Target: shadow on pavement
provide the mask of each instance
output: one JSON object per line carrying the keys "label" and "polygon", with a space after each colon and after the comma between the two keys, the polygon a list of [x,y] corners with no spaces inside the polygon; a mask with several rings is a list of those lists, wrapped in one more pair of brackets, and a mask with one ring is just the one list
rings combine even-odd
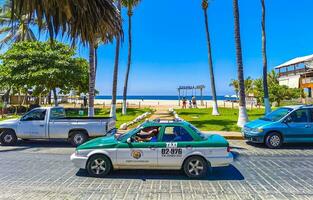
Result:
{"label": "shadow on pavement", "polygon": [[[63,140],[62,141],[58,140],[18,140],[17,144],[13,146],[2,146],[5,147],[11,147],[12,149],[19,150],[23,149],[36,148],[73,148],[71,144],[70,143]],[[4,150],[0,150],[0,152],[2,151],[6,151]],[[17,148],[14,148],[15,147]]]}
{"label": "shadow on pavement", "polygon": [[[185,174],[181,171],[176,170],[115,170],[117,171],[113,171],[107,176],[103,178],[114,179],[140,179],[144,181],[147,180],[191,180],[191,179],[184,175]],[[214,181],[225,180],[244,180],[244,178],[240,171],[232,165],[231,165],[227,167],[225,167],[213,168],[212,172],[207,177],[199,179],[195,179],[198,180],[210,180]],[[81,169],[75,174],[78,176],[85,177],[89,177],[89,176],[86,170]]]}
{"label": "shadow on pavement", "polygon": [[[287,143],[289,144],[284,144],[277,150],[282,149],[284,149],[289,150],[287,149],[296,150],[308,150],[313,149],[313,143]],[[266,149],[267,148],[264,144],[254,143],[248,141],[246,142],[249,146],[250,145],[256,148],[262,148]],[[272,150],[275,151],[275,149]]]}

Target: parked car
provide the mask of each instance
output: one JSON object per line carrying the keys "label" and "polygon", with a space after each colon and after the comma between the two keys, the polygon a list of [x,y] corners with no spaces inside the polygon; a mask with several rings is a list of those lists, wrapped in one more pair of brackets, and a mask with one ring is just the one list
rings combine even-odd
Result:
{"label": "parked car", "polygon": [[255,143],[264,143],[267,147],[272,148],[279,148],[283,143],[302,142],[313,142],[313,105],[298,105],[294,106],[290,106],[282,107],[259,119],[251,122],[247,123],[242,130],[244,137],[248,140]]}
{"label": "parked car", "polygon": [[233,156],[230,151],[229,144],[226,139],[219,135],[214,134],[210,135],[202,133],[192,125],[184,121],[163,122],[153,121],[148,121],[124,134],[117,136],[108,136],[99,138],[89,141],[84,144],[79,146],[71,156],[71,160],[77,168],[86,169],[91,176],[98,177],[106,176],[111,170],[124,169],[155,169],[178,170],[182,169],[188,177],[195,178],[204,177],[207,173],[209,168],[214,167],[228,166],[233,160]]}
{"label": "parked car", "polygon": [[65,139],[71,142],[74,147],[84,143],[90,138],[103,136],[110,132],[115,130],[115,119],[108,117],[66,117],[64,108],[60,107],[41,107],[31,110],[19,119],[13,119],[0,122],[0,141],[2,145],[13,145],[17,143],[18,138],[25,139]]}

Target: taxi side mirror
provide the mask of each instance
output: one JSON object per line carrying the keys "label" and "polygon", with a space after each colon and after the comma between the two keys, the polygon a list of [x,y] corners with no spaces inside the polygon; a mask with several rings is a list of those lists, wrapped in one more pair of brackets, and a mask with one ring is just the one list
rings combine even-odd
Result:
{"label": "taxi side mirror", "polygon": [[125,141],[129,144],[133,143],[132,142],[131,138],[129,138]]}

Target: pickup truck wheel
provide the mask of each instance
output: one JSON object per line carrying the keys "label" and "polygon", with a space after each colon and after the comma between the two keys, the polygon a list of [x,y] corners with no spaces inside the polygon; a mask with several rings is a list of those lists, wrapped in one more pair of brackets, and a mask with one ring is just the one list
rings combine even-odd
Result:
{"label": "pickup truck wheel", "polygon": [[17,137],[14,131],[12,130],[6,130],[1,134],[0,139],[1,144],[6,146],[9,145],[15,145],[17,142]]}
{"label": "pickup truck wheel", "polygon": [[279,133],[275,132],[268,134],[265,139],[265,143],[267,147],[273,149],[278,148],[282,145],[283,141],[282,137]]}
{"label": "pickup truck wheel", "polygon": [[70,143],[71,142],[73,146],[78,146],[84,143],[88,140],[88,137],[86,133],[79,131],[76,131],[72,132],[70,139]]}
{"label": "pickup truck wheel", "polygon": [[201,157],[197,156],[193,156],[188,158],[185,161],[183,167],[183,169],[186,175],[190,178],[201,178],[205,177],[208,173],[208,163]]}
{"label": "pickup truck wheel", "polygon": [[88,160],[86,168],[88,172],[89,175],[95,177],[103,177],[107,175],[111,171],[112,167],[112,165],[110,161],[106,156],[100,155],[94,155]]}

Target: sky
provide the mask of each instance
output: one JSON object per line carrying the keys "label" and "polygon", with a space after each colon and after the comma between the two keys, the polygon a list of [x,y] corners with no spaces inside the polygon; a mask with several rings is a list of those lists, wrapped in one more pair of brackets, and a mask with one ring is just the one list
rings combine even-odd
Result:
{"label": "sky", "polygon": [[[204,18],[203,11],[201,7],[201,0],[143,0],[134,10],[132,30],[133,40],[132,65],[129,80],[129,95],[177,95],[177,87],[181,85],[198,85],[202,84],[206,85],[205,95],[211,95]],[[276,66],[294,57],[308,55],[313,53],[313,11],[313,0],[288,1],[284,0],[266,0],[267,17],[266,21],[268,64],[270,70]],[[234,94],[233,90],[229,85],[230,81],[237,78],[234,36],[234,26],[232,0],[211,0],[208,11],[210,32],[211,36],[212,52],[217,94],[219,95]],[[261,5],[260,0],[239,0],[240,18],[244,71],[245,78],[250,76],[254,78],[261,77],[262,71],[261,36]],[[96,86],[101,95],[110,95],[112,90],[112,84],[115,48],[115,43],[99,47],[98,58],[98,68]],[[118,80],[118,95],[122,95],[127,61],[128,40],[127,29],[127,19],[126,10],[123,10],[124,41],[121,47]],[[88,48],[80,47],[77,51],[78,55],[88,59]]]}

